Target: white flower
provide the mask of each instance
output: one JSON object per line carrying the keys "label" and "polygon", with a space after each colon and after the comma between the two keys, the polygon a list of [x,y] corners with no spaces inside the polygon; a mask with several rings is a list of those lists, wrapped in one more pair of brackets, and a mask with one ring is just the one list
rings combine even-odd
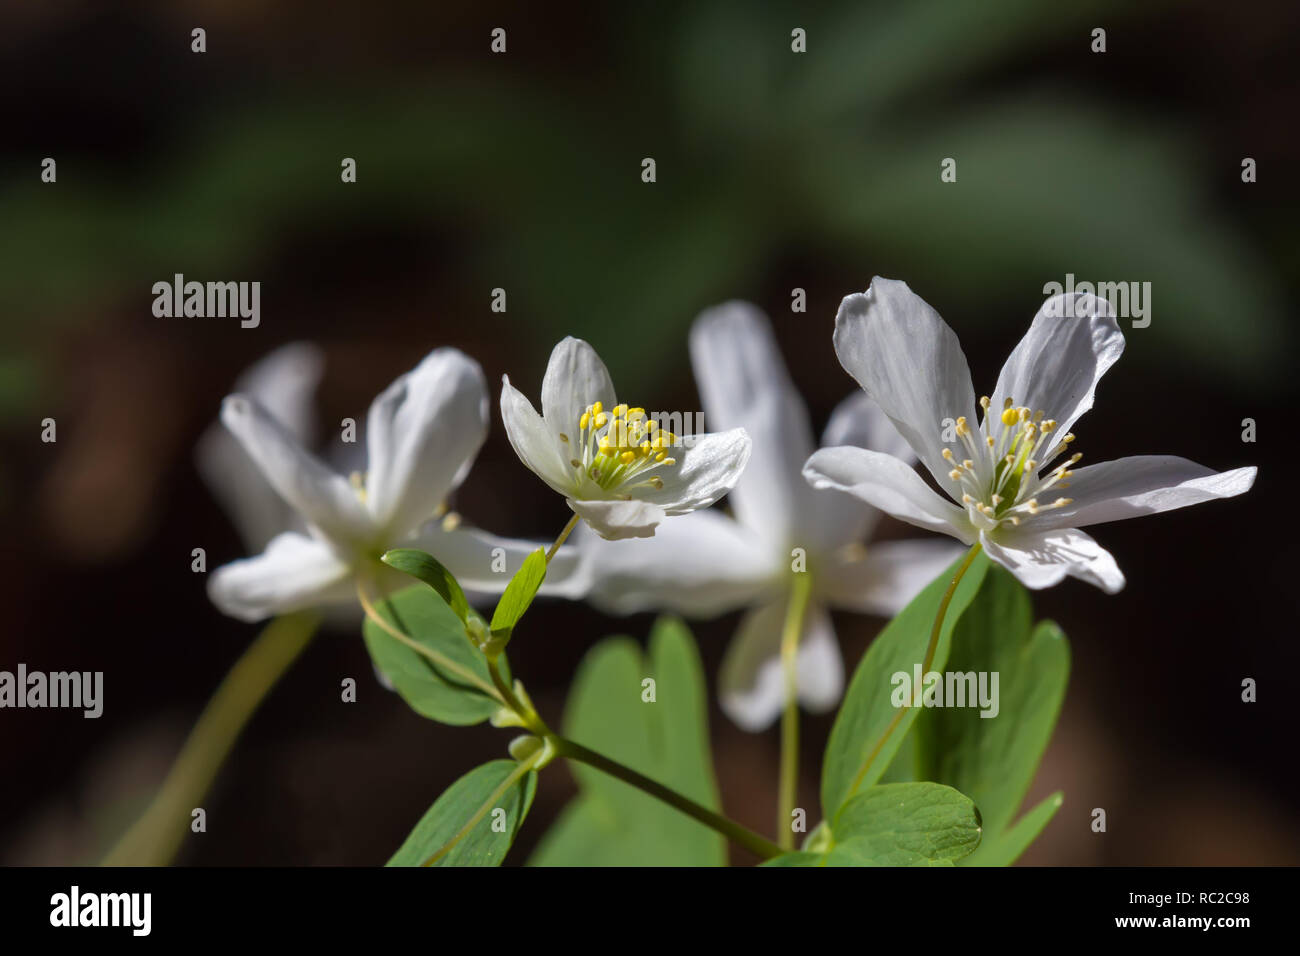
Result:
{"label": "white flower", "polygon": [[[265,479],[255,462],[224,426],[216,422],[201,436],[196,453],[197,465],[207,485],[229,515],[247,548],[259,552],[273,537],[285,530],[301,530],[302,522]],[[312,400],[324,366],[321,350],[310,343],[297,342],[277,348],[250,367],[236,381],[234,391],[246,395],[258,403],[304,447],[313,444],[315,425]]]}
{"label": "white flower", "polygon": [[[437,349],[385,390],[371,405],[366,426],[368,472],[346,478],[304,448],[293,431],[250,394],[232,394],[223,403],[221,418],[275,493],[295,511],[303,530],[284,530],[270,540],[262,554],[217,568],[209,581],[209,596],[224,613],[249,621],[299,609],[355,600],[358,580],[368,581],[381,590],[411,581],[378,562],[384,551],[400,546],[418,547],[433,554],[458,578],[468,593],[500,593],[511,574],[494,572],[494,557],[503,559],[511,572],[537,544],[502,539],[448,520],[430,521],[465,476],[486,435],[489,417],[486,384],[478,364],[455,349]],[[548,574],[549,593],[565,594],[577,555],[559,552]]]}
{"label": "white flower", "polygon": [[508,438],[522,462],[565,498],[569,507],[601,536],[610,539],[651,536],[665,516],[681,515],[712,504],[734,486],[750,455],[750,439],[742,429],[682,438],[666,430],[643,409],[618,404],[608,371],[591,345],[569,336],[553,349],[542,386],[542,414],[503,376],[501,411]]}
{"label": "white flower", "polygon": [[1218,473],[1188,460],[1170,456],[1138,456],[1077,469],[1070,428],[1092,404],[1097,380],[1121,355],[1125,342],[1107,301],[1079,292],[1048,299],[1004,365],[991,399],[981,398],[982,420],[976,428],[976,403],[967,364],[956,337],[937,313],[902,282],[876,277],[866,293],[845,297],[837,315],[834,342],[842,365],[883,408],[951,501],[932,490],[914,470],[892,456],[853,448],[822,449],[810,459],[804,473],[815,486],[845,490],[909,523],[951,535],[969,546],[979,541],[988,555],[1030,588],[1045,588],[1073,575],[1114,594],[1126,583],[1113,557],[1079,528],[1238,495],[1252,487],[1257,469],[1249,467]]}
{"label": "white flower", "polygon": [[[754,457],[728,499],[735,518],[711,509],[668,523],[650,540],[602,542],[590,536],[582,540],[583,564],[592,584],[589,601],[617,614],[661,608],[696,617],[709,617],[740,608],[748,609],[725,657],[720,676],[720,703],[726,713],[746,730],[763,730],[781,713],[786,693],[779,651],[791,591],[800,573],[810,593],[797,660],[797,685],[801,702],[813,712],[832,709],[843,691],[843,665],[828,607],[892,616],[961,552],[947,539],[896,541],[863,548],[881,513],[850,495],[811,489],[800,470],[815,447],[806,408],[790,380],[767,321],[755,307],[737,301],[705,312],[694,325],[689,345],[705,415],[718,426],[742,426],[754,440]],[[830,444],[860,443],[906,457],[910,449],[874,403],[860,392],[838,406],[823,439]]]}

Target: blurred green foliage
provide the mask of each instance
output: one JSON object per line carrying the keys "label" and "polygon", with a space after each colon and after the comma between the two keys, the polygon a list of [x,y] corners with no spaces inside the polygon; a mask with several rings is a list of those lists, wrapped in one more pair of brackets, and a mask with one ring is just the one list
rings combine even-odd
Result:
{"label": "blurred green foliage", "polygon": [[[603,13],[606,51],[556,50],[556,68],[532,73],[487,56],[417,78],[345,77],[333,88],[274,88],[266,98],[213,116],[199,111],[126,185],[85,155],[61,159],[57,189],[39,184],[34,159],[6,172],[0,192],[0,311],[14,352],[0,361],[0,413],[16,410],[40,383],[40,358],[60,320],[108,308],[148,309],[150,283],[178,271],[212,277],[261,276],[278,252],[304,237],[378,224],[447,236],[452,261],[440,264],[475,300],[500,284],[540,355],[564,333],[592,338],[602,351],[635,346],[639,361],[617,371],[630,392],[647,383],[658,361],[680,355],[685,328],[701,308],[721,299],[761,294],[792,252],[841,294],[864,288],[875,271],[900,277],[937,304],[976,297],[1025,303],[1014,315],[988,315],[1013,333],[1027,322],[1045,281],[1150,280],[1159,348],[1143,351],[1146,360],[1187,361],[1212,374],[1265,383],[1282,372],[1279,283],[1209,199],[1210,174],[1194,140],[1140,106],[1019,81],[998,86],[998,69],[1034,61],[1035,50],[1087,52],[1088,29],[1102,18],[1110,29],[1157,9],[1105,2],[1056,5],[1020,0],[975,4],[926,1],[903,4],[837,4],[813,12],[719,2]],[[358,184],[341,188],[338,163],[344,155],[358,158]],[[790,53],[791,25],[807,29],[809,54]],[[642,156],[657,159],[658,182],[644,185],[639,176]],[[957,158],[957,183],[938,179],[943,157]],[[584,77],[585,55],[614,68]]]}

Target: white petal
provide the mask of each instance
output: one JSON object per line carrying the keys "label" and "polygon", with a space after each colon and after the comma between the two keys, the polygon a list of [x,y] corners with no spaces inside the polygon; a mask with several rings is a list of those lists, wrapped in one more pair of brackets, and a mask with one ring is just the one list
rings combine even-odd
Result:
{"label": "white petal", "polygon": [[711,505],[733,488],[746,468],[753,444],[743,429],[738,428],[721,433],[687,437],[668,451],[676,460],[676,464],[655,469],[653,473],[663,478],[663,489],[639,489],[635,492],[638,498],[661,506],[667,515],[679,515]]}
{"label": "white petal", "polygon": [[303,448],[290,433],[257,403],[246,396],[235,394],[224,399],[221,416],[222,421],[254,461],[273,488],[315,528],[337,545],[347,547],[365,543],[373,536],[373,523],[363,503],[348,481]]}
{"label": "white petal", "polygon": [[[782,600],[767,604],[745,615],[726,653],[721,669],[719,703],[726,714],[741,728],[753,732],[761,731],[772,724],[784,709],[785,695],[780,649],[787,603]],[[807,612],[797,658],[797,690],[800,701],[808,711],[819,713],[832,709],[842,694],[844,681],[843,662],[829,616],[822,607],[812,603]]]}
{"label": "white petal", "polygon": [[1172,510],[1208,501],[1241,495],[1252,487],[1258,470],[1253,466],[1220,473],[1186,459],[1173,456],[1135,456],[1076,469],[1066,481],[1068,486],[1061,494],[1074,499],[1071,505],[1044,513],[1034,521],[1034,527],[1080,527]]}
{"label": "white petal", "polygon": [[324,355],[320,348],[308,342],[294,342],[276,349],[247,369],[236,382],[233,391],[251,396],[280,422],[305,446],[313,444],[315,437],[313,399],[323,371]]}
{"label": "white petal", "polygon": [[398,378],[371,404],[367,422],[368,462],[366,480],[367,504],[378,525],[396,536],[416,528],[439,508],[482,446],[488,427],[487,387],[479,364],[455,349],[444,348],[431,352],[414,370]]}
{"label": "white petal", "polygon": [[585,530],[579,533],[579,545],[591,588],[588,602],[609,613],[628,614],[643,611],[670,611],[694,617],[709,617],[748,605],[778,582],[784,568],[763,541],[738,522],[715,510],[704,510],[664,522],[650,538],[606,541]]}
{"label": "white petal", "polygon": [[832,413],[821,441],[822,447],[854,446],[890,455],[908,464],[914,464],[917,460],[916,453],[875,400],[863,391],[855,391],[839,403]]}
{"label": "white petal", "polygon": [[[853,446],[891,455],[909,465],[916,463],[916,454],[876,402],[862,390],[856,390],[836,406],[821,440],[824,447]],[[819,551],[829,551],[870,537],[882,513],[855,496],[841,492],[825,489],[816,491],[815,507],[804,525],[808,535]]]}
{"label": "white petal", "polygon": [[654,536],[656,528],[666,516],[664,509],[656,504],[638,500],[577,500],[570,497],[567,502],[571,509],[577,514],[601,537],[612,540],[634,537],[644,538]]}
{"label": "white petal", "polygon": [[[1073,293],[1050,297],[1035,316],[1029,329],[1008,358],[1001,371],[992,400],[992,411],[1000,413],[1006,397],[1011,397],[1015,406],[1044,411],[1046,419],[1055,419],[1058,424],[1055,434],[1058,438],[1068,433],[1073,423],[1092,406],[1097,382],[1124,350],[1124,338],[1108,302],[1092,295]],[[1055,440],[1043,456],[1050,456]]]}
{"label": "white petal", "polygon": [[509,442],[523,464],[559,493],[567,494],[574,489],[575,484],[571,477],[571,469],[562,458],[561,446],[544,421],[527,398],[510,384],[508,377],[504,376],[500,403],[503,422]]}
{"label": "white petal", "polygon": [[814,448],[806,407],[791,381],[766,317],[754,306],[741,302],[730,302],[703,312],[690,330],[691,362],[709,429],[716,431],[743,427],[753,442],[752,458],[729,497],[730,506],[741,522],[778,546],[784,546],[808,513],[813,492],[801,476],[802,465]]}
{"label": "white petal", "polygon": [[1087,534],[1074,528],[1042,529],[1024,528],[1009,532],[1004,526],[996,531],[996,542],[987,534],[981,534],[984,549],[990,558],[1008,569],[1028,588],[1043,589],[1059,583],[1068,575],[1098,586],[1108,593],[1116,593],[1124,587],[1125,580],[1112,555]]}
{"label": "white petal", "polygon": [[[549,549],[549,543],[502,537],[470,526],[460,525],[445,531],[442,522],[434,521],[422,528],[411,545],[432,554],[455,576],[471,603],[491,605],[495,596],[500,595],[528,556],[540,548]],[[588,585],[580,572],[579,548],[574,544],[565,544],[555,555],[548,566],[547,573],[539,594],[574,599],[584,598]]]}
{"label": "white petal", "polygon": [[849,493],[905,522],[953,536],[967,544],[973,543],[974,537],[964,511],[941,497],[929,487],[914,469],[891,456],[858,448],[822,448],[811,456],[804,469],[805,476],[814,487],[835,489]]}
{"label": "white petal", "polygon": [[916,595],[949,567],[963,552],[962,547],[947,539],[936,538],[879,542],[869,546],[859,559],[828,563],[819,573],[819,582],[826,599],[833,607],[891,617],[903,609]]}
{"label": "white petal", "polygon": [[568,336],[554,347],[544,377],[541,394],[542,414],[553,435],[566,434],[571,441],[575,438],[580,417],[587,407],[600,400],[608,411],[616,404],[615,390],[606,367],[592,346],[583,340]]}
{"label": "white petal", "polygon": [[225,565],[213,571],[208,583],[209,598],[223,613],[247,621],[254,621],[275,615],[350,599],[356,596],[350,568],[329,545],[317,539],[291,532],[274,537],[262,554]]}
{"label": "white petal", "polygon": [[834,342],[841,364],[879,405],[937,480],[938,484],[959,499],[959,485],[948,476],[952,468],[942,459],[944,423],[965,415],[973,426],[978,423],[968,365],[956,336],[931,306],[910,290],[904,282],[876,277],[866,292],[845,297],[837,314]]}
{"label": "white petal", "polygon": [[[272,488],[254,462],[227,429],[216,423],[201,435],[196,451],[197,466],[206,484],[235,524],[249,551],[261,551],[274,535],[292,528],[294,520],[292,511]],[[310,444],[313,430],[313,396],[322,371],[323,357],[320,349],[308,343],[298,342],[278,348],[250,367],[238,380],[235,390],[249,395],[260,404],[305,446]]]}

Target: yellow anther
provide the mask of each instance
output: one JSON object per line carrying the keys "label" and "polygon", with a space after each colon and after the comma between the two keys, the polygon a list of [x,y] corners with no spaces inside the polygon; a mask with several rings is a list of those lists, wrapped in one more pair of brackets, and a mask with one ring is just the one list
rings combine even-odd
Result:
{"label": "yellow anther", "polygon": [[[1016,423],[1018,419],[1018,412],[1013,408],[1008,407],[1001,413],[1001,421],[1006,426],[1010,426]],[[1008,398],[1008,403],[1011,401]]]}
{"label": "yellow anther", "polygon": [[663,480],[658,476],[652,476],[649,480],[650,484],[657,490],[662,490],[663,486]]}
{"label": "yellow anther", "polygon": [[644,408],[636,407],[628,410],[626,414],[629,420],[640,420],[646,418],[646,412]]}
{"label": "yellow anther", "polygon": [[584,412],[579,421],[580,431],[584,431],[587,429],[590,419],[590,415],[588,412]]}
{"label": "yellow anther", "polygon": [[1003,496],[996,494],[991,496],[991,500],[994,506],[1000,505],[1003,500]]}
{"label": "yellow anther", "polygon": [[627,406],[624,404],[618,404],[612,410],[612,414],[616,417],[620,417],[626,414],[627,410]]}
{"label": "yellow anther", "polygon": [[456,530],[461,523],[461,518],[459,514],[453,511],[446,514],[442,520],[441,524],[442,530],[448,532]]}
{"label": "yellow anther", "polygon": [[599,415],[603,410],[603,403],[600,401],[596,401],[591,407],[591,413],[594,415]]}
{"label": "yellow anther", "polygon": [[671,466],[677,463],[676,459],[671,457],[663,458],[662,464]]}
{"label": "yellow anther", "polygon": [[595,420],[595,428],[603,428],[608,422],[608,415],[603,412],[597,412]]}
{"label": "yellow anther", "polygon": [[979,399],[979,403],[982,409],[986,411],[989,409],[991,402],[989,396],[983,396]]}
{"label": "yellow anther", "polygon": [[960,479],[963,473],[958,469],[954,469],[948,473],[950,478],[955,481]]}
{"label": "yellow anther", "polygon": [[620,459],[623,464],[630,464],[636,459],[637,455],[631,451],[625,451],[620,455]]}
{"label": "yellow anther", "polygon": [[1056,420],[1047,420],[1041,423],[1041,431],[1045,434],[1051,432],[1056,428],[1057,424]]}
{"label": "yellow anther", "polygon": [[1075,436],[1071,433],[1067,433],[1066,435],[1062,437],[1061,442],[1063,444],[1069,444],[1075,440]]}
{"label": "yellow anther", "polygon": [[954,456],[951,450],[945,447],[942,452],[942,457],[946,460],[950,462],[954,461]]}
{"label": "yellow anther", "polygon": [[660,451],[655,456],[655,461],[659,462],[663,462],[665,459],[667,453]]}
{"label": "yellow anther", "polygon": [[969,459],[965,459],[962,463],[962,468],[973,472],[974,464],[973,460]]}

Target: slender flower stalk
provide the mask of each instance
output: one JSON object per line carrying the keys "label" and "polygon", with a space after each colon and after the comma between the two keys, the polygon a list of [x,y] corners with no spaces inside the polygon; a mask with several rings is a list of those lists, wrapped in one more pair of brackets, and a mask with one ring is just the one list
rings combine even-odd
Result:
{"label": "slender flower stalk", "polygon": [[587,764],[625,782],[662,801],[714,830],[763,859],[770,859],[782,854],[782,848],[745,827],[707,808],[640,773],[566,738],[557,736],[552,739],[558,755]]}
{"label": "slender flower stalk", "polygon": [[[926,651],[921,664],[921,674],[927,674],[934,659],[947,611],[958,586],[982,548],[977,541],[968,551],[966,556],[952,578],[940,601],[932,627]],[[867,773],[908,711],[908,708],[895,708],[895,714],[866,758],[855,777],[847,796],[851,796],[858,791]],[[919,684],[914,692],[913,707],[919,705],[922,690]]]}
{"label": "slender flower stalk", "polygon": [[319,625],[319,614],[300,612],[272,619],[232,667],[202,711],[152,804],[102,861],[106,866],[130,865],[169,866],[188,831],[191,809],[201,804],[223,762],[261,701],[307,646]]}
{"label": "slender flower stalk", "polygon": [[791,826],[791,818],[797,799],[799,772],[799,739],[798,648],[804,625],[804,619],[811,592],[811,578],[805,574],[795,576],[781,646],[781,658],[785,681],[785,703],[781,727],[781,753],[778,812],[778,830],[780,845],[788,851],[794,848],[794,832]]}

